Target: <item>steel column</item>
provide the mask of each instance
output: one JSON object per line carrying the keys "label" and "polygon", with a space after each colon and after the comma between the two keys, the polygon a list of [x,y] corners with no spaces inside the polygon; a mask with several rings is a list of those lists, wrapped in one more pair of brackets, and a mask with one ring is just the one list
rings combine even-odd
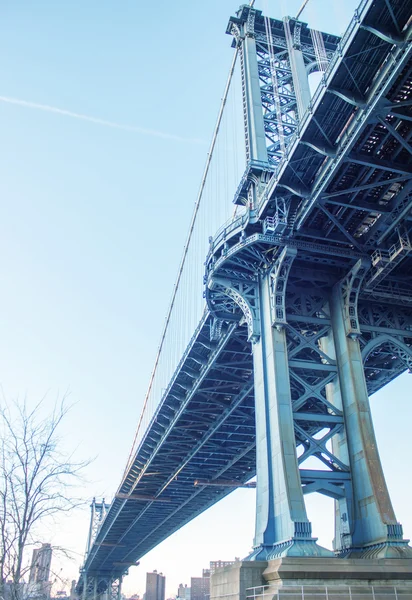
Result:
{"label": "steel column", "polygon": [[255,548],[249,559],[254,560],[266,560],[282,556],[330,556],[332,553],[318,546],[311,534],[311,525],[307,517],[300,479],[296,450],[289,374],[286,332],[283,327],[272,327],[270,276],[266,275],[260,278],[259,287],[260,326],[261,334],[258,340],[252,346],[254,370],[256,422],[257,480],[257,499]]}
{"label": "steel column", "polygon": [[[335,536],[333,542],[334,551],[342,554],[352,547],[352,539],[351,534],[353,518],[353,497],[352,484],[351,480],[346,484],[345,495],[335,500]],[[333,436],[332,441],[332,452],[340,461],[349,467],[350,463],[347,442],[346,430],[345,426],[340,432]],[[342,400],[339,377],[337,374],[330,383],[326,384],[325,388],[326,398],[329,403],[334,406],[341,412],[343,412]],[[322,347],[329,356],[336,360],[335,346],[332,331],[331,329],[326,337],[322,338]]]}
{"label": "steel column", "polygon": [[[284,26],[285,30],[287,47],[292,74],[293,84],[296,98],[299,120],[303,117],[310,102],[311,98],[307,72],[302,50],[300,46],[300,39],[296,40],[293,39],[290,29],[290,18],[286,17],[284,20]],[[295,21],[295,29],[300,28],[300,23]]]}
{"label": "steel column", "polygon": [[247,151],[249,160],[267,163],[268,159],[266,145],[266,141],[261,101],[260,85],[255,40],[251,29],[247,32],[242,46],[243,58],[243,75],[245,80],[246,94],[244,105],[247,117]]}
{"label": "steel column", "polygon": [[347,439],[347,445],[352,476],[354,501],[353,508],[352,553],[364,554],[371,549],[376,557],[403,557],[412,555],[412,551],[403,539],[402,526],[397,522],[386,484],[379,456],[372,420],[359,341],[346,335],[341,287],[338,285],[332,290],[330,306],[332,326],[335,343],[335,347]]}

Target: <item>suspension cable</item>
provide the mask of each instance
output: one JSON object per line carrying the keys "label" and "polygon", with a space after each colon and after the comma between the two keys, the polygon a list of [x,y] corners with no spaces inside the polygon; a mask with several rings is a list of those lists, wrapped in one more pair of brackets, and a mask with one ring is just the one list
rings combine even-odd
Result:
{"label": "suspension cable", "polygon": [[304,0],[304,1],[301,6],[296,16],[296,19],[298,19],[306,6],[308,4],[309,0]]}
{"label": "suspension cable", "polygon": [[190,225],[188,234],[178,272],[161,337],[159,347],[156,355],[155,362],[150,378],[148,389],[146,393],[136,432],[133,441],[132,447],[128,457],[124,474],[125,479],[134,451],[138,436],[143,420],[145,412],[149,399],[165,339],[174,306],[189,248],[206,181],[209,170],[221,123],[226,102],[235,68],[236,62],[239,52],[239,47],[236,47],[223,95],[216,123],[201,182]]}

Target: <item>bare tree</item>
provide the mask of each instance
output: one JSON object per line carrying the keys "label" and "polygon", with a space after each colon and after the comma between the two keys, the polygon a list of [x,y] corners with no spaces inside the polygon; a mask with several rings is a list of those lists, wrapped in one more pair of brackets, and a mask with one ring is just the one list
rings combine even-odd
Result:
{"label": "bare tree", "polygon": [[30,412],[24,404],[17,402],[0,409],[0,579],[0,596],[5,596],[4,581],[10,581],[9,592],[12,600],[21,600],[24,595],[23,579],[28,570],[27,551],[35,543],[40,524],[59,514],[68,512],[83,503],[70,493],[74,485],[79,483],[82,473],[88,462],[75,462],[72,456],[67,457],[62,452],[62,445],[59,435],[59,429],[68,409],[64,400],[47,418],[41,416],[43,408],[41,402]]}

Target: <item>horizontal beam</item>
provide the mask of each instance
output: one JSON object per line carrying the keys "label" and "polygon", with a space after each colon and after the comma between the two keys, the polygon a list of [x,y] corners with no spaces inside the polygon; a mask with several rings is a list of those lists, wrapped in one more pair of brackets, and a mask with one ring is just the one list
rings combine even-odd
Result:
{"label": "horizontal beam", "polygon": [[343,488],[335,484],[331,484],[323,480],[319,480],[303,486],[302,491],[304,495],[317,492],[332,498],[337,499],[343,498],[346,494]]}
{"label": "horizontal beam", "polygon": [[124,500],[141,501],[148,502],[171,502],[171,498],[163,498],[152,496],[138,495],[132,494],[134,495],[130,495],[123,493],[118,493],[115,495],[115,499],[116,498]]}
{"label": "horizontal beam", "polygon": [[331,471],[321,470],[303,469],[299,470],[302,482],[310,482],[316,480],[322,479],[328,481],[347,481],[351,479],[350,472],[342,471]]}
{"label": "horizontal beam", "polygon": [[293,418],[298,421],[322,422],[323,423],[343,423],[343,417],[338,415],[321,414],[311,413],[305,413],[293,412]]}
{"label": "horizontal beam", "polygon": [[410,164],[405,164],[397,163],[393,161],[381,160],[377,159],[372,156],[364,154],[355,153],[351,153],[347,156],[346,160],[353,163],[358,164],[364,165],[368,167],[380,169],[386,171],[408,175],[412,175],[412,168]]}
{"label": "horizontal beam", "polygon": [[372,182],[365,184],[328,193],[321,194],[320,199],[323,200],[344,195],[375,188],[383,186],[387,186],[410,179],[408,175],[401,176],[384,180],[376,180]]}
{"label": "horizontal beam", "polygon": [[379,204],[375,204],[364,202],[360,202],[359,200],[355,200],[352,204],[349,199],[345,199],[340,200],[338,199],[325,199],[322,203],[335,205],[345,207],[351,209],[364,211],[369,212],[375,212],[381,214],[383,214],[391,212],[387,206],[380,206]]}
{"label": "horizontal beam", "polygon": [[238,481],[220,480],[210,480],[198,479],[194,481],[194,486],[212,486],[225,487],[248,488],[256,488],[256,482],[243,483]]}
{"label": "horizontal beam", "polygon": [[289,361],[289,366],[293,368],[297,368],[313,370],[322,371],[337,371],[337,366],[329,364],[317,363],[311,361],[293,360],[293,359]]}
{"label": "horizontal beam", "polygon": [[396,109],[398,110],[392,109],[390,110],[389,114],[394,116],[402,120],[411,121],[412,121],[412,115],[407,112],[405,111],[407,110],[400,108],[402,109]]}

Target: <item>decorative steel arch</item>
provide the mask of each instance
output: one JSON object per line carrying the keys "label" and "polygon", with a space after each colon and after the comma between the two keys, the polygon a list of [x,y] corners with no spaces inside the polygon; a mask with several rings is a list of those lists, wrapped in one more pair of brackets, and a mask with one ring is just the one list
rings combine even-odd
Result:
{"label": "decorative steel arch", "polygon": [[398,356],[403,361],[410,372],[412,372],[412,348],[410,347],[398,338],[389,334],[383,334],[372,339],[366,344],[362,350],[362,357],[364,365],[371,353],[376,349],[386,345],[389,350]]}

